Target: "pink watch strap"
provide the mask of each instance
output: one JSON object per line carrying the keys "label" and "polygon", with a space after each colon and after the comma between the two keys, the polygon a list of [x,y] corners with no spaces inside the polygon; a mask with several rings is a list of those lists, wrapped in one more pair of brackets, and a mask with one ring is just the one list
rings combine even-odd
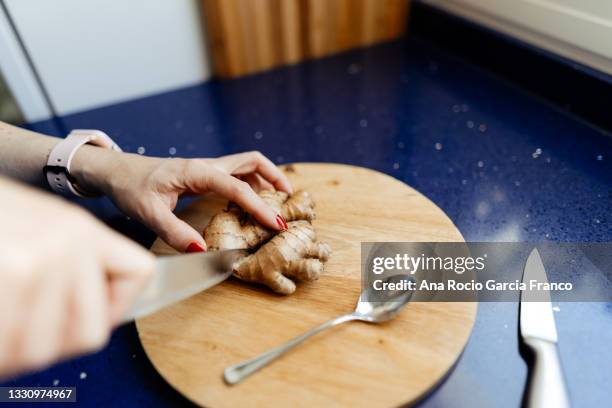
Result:
{"label": "pink watch strap", "polygon": [[70,174],[70,166],[75,153],[83,144],[90,144],[118,151],[121,151],[118,145],[104,132],[97,130],[88,130],[81,129],[74,130],[63,140],[58,143],[52,150],[50,154],[44,170],[49,185],[53,191],[59,194],[67,196],[89,197],[91,195],[79,189]]}

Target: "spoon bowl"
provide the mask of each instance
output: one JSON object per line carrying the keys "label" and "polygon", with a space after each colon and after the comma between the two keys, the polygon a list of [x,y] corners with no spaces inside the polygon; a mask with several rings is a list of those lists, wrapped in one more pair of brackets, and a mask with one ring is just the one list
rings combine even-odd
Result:
{"label": "spoon bowl", "polygon": [[[357,320],[364,321],[370,323],[378,323],[390,320],[396,317],[412,298],[413,290],[387,290],[374,293],[374,288],[367,288],[362,293],[353,314],[357,317]],[[410,282],[414,282],[413,278],[407,275],[393,275],[383,280],[384,283],[403,283],[407,285]]]}

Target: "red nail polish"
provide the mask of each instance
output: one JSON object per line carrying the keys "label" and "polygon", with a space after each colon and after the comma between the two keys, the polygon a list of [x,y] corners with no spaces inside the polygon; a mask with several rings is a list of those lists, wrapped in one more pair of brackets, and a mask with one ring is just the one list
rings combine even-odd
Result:
{"label": "red nail polish", "polygon": [[288,226],[286,222],[283,217],[279,214],[276,218],[277,224],[280,228],[281,230],[286,231],[288,228]]}
{"label": "red nail polish", "polygon": [[185,251],[187,253],[202,252],[206,252],[206,250],[200,243],[196,242],[191,242],[188,246]]}

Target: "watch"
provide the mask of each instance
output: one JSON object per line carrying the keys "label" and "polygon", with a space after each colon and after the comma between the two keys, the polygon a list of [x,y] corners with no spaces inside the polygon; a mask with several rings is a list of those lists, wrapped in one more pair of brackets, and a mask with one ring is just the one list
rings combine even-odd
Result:
{"label": "watch", "polygon": [[75,153],[79,148],[85,144],[89,144],[117,151],[122,151],[120,147],[105,133],[99,130],[93,130],[79,129],[73,131],[53,148],[48,158],[47,165],[43,167],[43,172],[51,189],[57,193],[65,196],[92,197],[96,195],[87,192],[80,188],[76,183],[75,178],[71,175],[70,170],[71,163]]}

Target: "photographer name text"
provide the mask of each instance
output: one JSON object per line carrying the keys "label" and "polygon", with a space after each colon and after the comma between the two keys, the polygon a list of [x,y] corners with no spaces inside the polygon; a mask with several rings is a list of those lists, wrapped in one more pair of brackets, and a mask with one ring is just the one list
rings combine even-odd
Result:
{"label": "photographer name text", "polygon": [[501,282],[493,280],[488,280],[483,283],[475,280],[467,281],[458,281],[451,279],[442,282],[436,281],[429,281],[424,279],[419,282],[412,281],[386,282],[381,279],[377,279],[372,282],[373,289],[377,291],[402,291],[409,290],[413,291],[417,290],[426,291],[466,291],[470,292],[487,290],[492,291],[570,291],[574,288],[571,282],[540,282],[536,280],[531,280],[527,282],[518,281],[510,282]]}

